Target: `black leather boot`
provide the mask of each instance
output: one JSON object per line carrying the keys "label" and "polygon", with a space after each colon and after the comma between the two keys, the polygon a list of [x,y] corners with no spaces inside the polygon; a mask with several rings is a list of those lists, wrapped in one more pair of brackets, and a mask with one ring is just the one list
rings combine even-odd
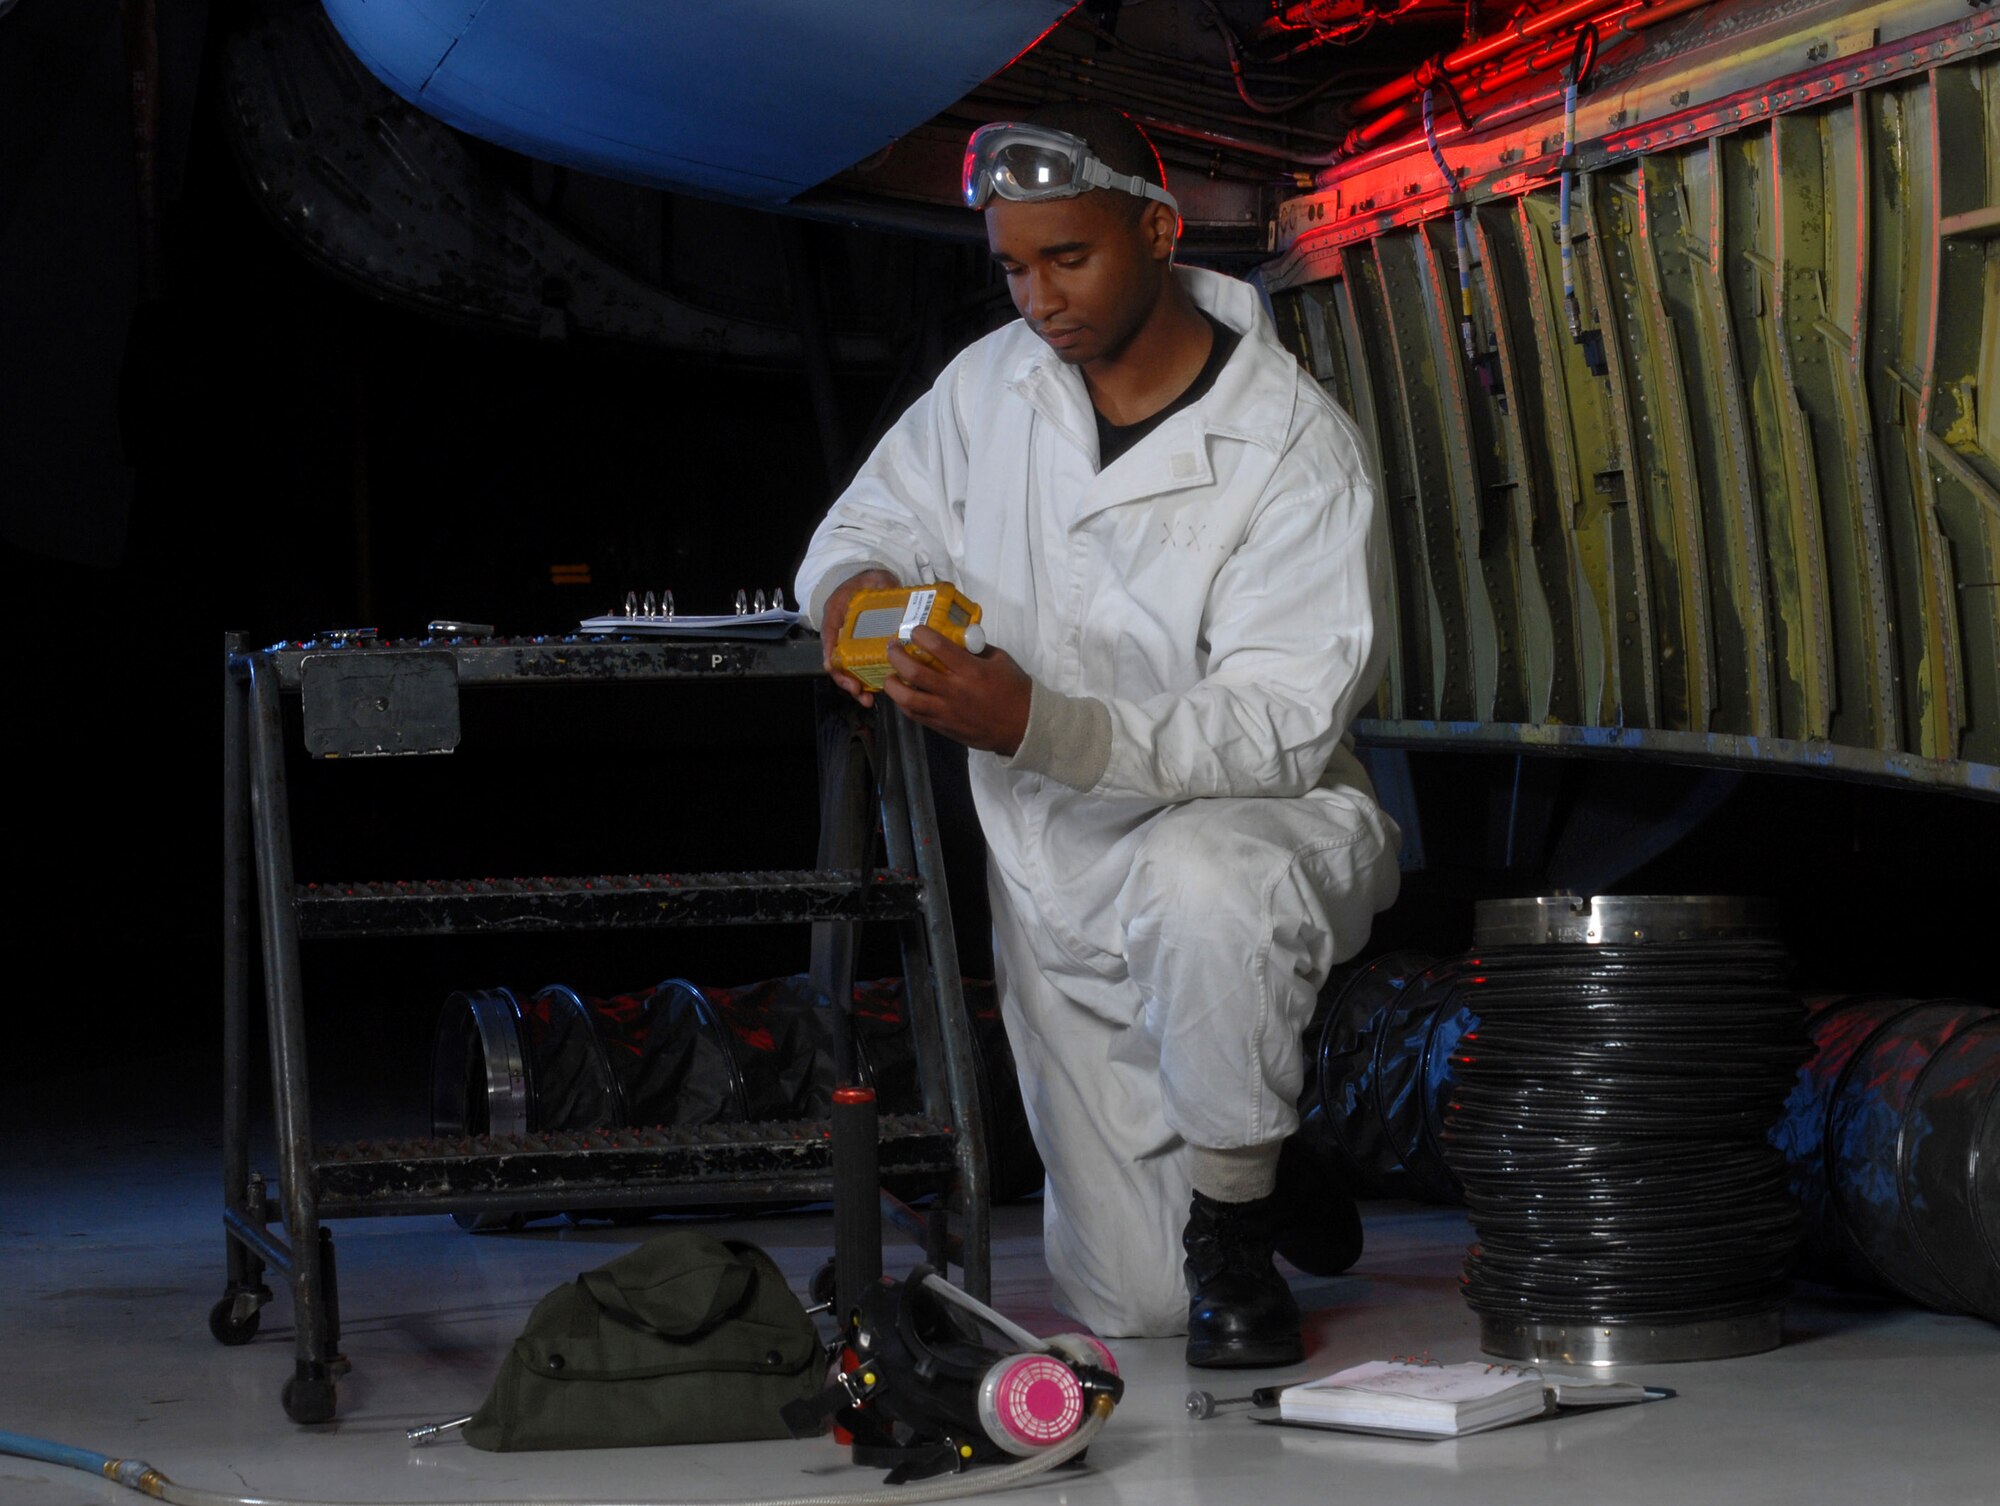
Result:
{"label": "black leather boot", "polygon": [[1276,1251],[1301,1272],[1322,1278],[1342,1273],[1354,1264],[1363,1250],[1363,1228],[1354,1199],[1326,1163],[1294,1134],[1283,1142],[1277,1166],[1276,1197],[1280,1205],[1280,1225],[1275,1242]]}
{"label": "black leather boot", "polygon": [[1182,1241],[1187,1255],[1184,1266],[1190,1297],[1186,1359],[1191,1366],[1211,1368],[1269,1368],[1294,1364],[1304,1359],[1300,1311],[1290,1289],[1273,1264],[1273,1250],[1280,1220],[1279,1194],[1243,1203],[1221,1203],[1196,1191]]}

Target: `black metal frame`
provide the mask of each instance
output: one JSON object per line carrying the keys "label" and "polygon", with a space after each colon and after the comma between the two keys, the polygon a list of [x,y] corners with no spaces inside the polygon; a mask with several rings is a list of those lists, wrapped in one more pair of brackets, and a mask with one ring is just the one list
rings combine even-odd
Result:
{"label": "black metal frame", "polygon": [[[313,1138],[299,944],[323,936],[482,934],[534,929],[798,922],[814,926],[814,980],[843,1005],[851,996],[855,923],[886,920],[897,925],[922,1087],[922,1113],[882,1121],[876,1159],[882,1173],[933,1175],[943,1196],[927,1220],[880,1193],[886,1220],[923,1240],[935,1264],[952,1252],[973,1295],[990,1296],[990,1184],[974,1058],[921,729],[880,700],[872,717],[827,685],[816,640],[801,637],[761,642],[566,638],[525,640],[305,643],[252,651],[233,633],[225,637],[223,869],[224,1033],[223,1213],[228,1284],[209,1321],[218,1340],[241,1344],[254,1333],[268,1268],[283,1276],[295,1303],[296,1363],[282,1400],[294,1422],[329,1420],[341,1359],[333,1239],[322,1218],[435,1211],[458,1214],[784,1200],[854,1202],[839,1193],[830,1127],[813,1123],[378,1142],[322,1147]],[[817,682],[822,792],[819,869],[808,872],[628,875],[437,884],[363,883],[330,889],[300,883],[294,871],[281,709],[329,654],[392,669],[395,653],[450,654],[459,688],[587,680],[662,681],[793,678]],[[271,1060],[278,1196],[250,1168],[249,1107],[252,955],[260,957]],[[874,811],[879,811],[887,862],[865,867]]]}

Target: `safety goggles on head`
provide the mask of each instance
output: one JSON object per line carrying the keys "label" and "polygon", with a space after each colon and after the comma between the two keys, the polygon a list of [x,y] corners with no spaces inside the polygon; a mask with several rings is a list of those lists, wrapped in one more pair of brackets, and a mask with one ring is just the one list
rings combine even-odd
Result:
{"label": "safety goggles on head", "polygon": [[1165,189],[1138,176],[1116,173],[1092,154],[1086,143],[1073,135],[1046,127],[998,121],[978,128],[969,140],[963,162],[962,191],[967,207],[982,210],[995,195],[1011,201],[1030,202],[1078,196],[1092,189],[1103,188],[1158,200],[1179,215],[1177,201]]}

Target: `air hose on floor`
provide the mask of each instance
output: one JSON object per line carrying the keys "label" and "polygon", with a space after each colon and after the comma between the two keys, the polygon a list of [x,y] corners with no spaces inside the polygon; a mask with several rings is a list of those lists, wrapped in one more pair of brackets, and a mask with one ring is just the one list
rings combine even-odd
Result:
{"label": "air hose on floor", "polygon": [[[767,1499],[736,1503],[699,1503],[703,1506],[912,1506],[1004,1489],[1063,1465],[1084,1451],[1102,1428],[1116,1404],[1109,1396],[1098,1396],[1077,1433],[1047,1451],[991,1471],[946,1476],[897,1487]],[[296,1498],[275,1498],[206,1490],[177,1484],[143,1461],[119,1459],[39,1437],[0,1431],[0,1452],[95,1474],[175,1506],[362,1506],[355,1503]],[[678,1502],[637,1500],[584,1502],[548,1498],[544,1500],[509,1501],[505,1506],[683,1506]],[[382,1503],[378,1506],[493,1506],[487,1502]]]}

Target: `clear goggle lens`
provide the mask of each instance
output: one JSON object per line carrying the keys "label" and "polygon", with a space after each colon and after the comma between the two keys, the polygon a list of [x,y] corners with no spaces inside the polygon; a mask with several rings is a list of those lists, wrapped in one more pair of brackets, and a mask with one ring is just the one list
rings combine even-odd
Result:
{"label": "clear goggle lens", "polygon": [[1108,188],[1156,199],[1178,212],[1177,202],[1163,189],[1139,177],[1114,173],[1090,153],[1085,143],[1065,133],[1008,123],[1000,123],[980,128],[971,136],[963,162],[962,193],[968,207],[981,210],[994,195],[1013,201],[1024,202],[1076,196],[1094,188]]}
{"label": "clear goggle lens", "polygon": [[1065,155],[1029,144],[1015,144],[1002,147],[994,156],[988,171],[995,192],[1006,198],[1023,200],[1082,192],[1083,185],[1078,182],[1074,163]]}

